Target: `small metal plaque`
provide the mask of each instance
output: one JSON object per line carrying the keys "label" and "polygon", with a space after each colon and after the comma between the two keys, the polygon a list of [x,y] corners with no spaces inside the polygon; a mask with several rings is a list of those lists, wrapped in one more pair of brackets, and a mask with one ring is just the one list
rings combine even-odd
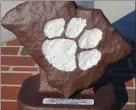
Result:
{"label": "small metal plaque", "polygon": [[94,105],[94,99],[71,99],[57,98],[44,98],[42,103],[45,104],[63,104],[76,105]]}

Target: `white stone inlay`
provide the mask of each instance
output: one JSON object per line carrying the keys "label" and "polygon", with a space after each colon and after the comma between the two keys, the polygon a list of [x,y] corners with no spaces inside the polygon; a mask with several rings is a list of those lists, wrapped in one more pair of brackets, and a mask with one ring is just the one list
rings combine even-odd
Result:
{"label": "white stone inlay", "polygon": [[79,47],[83,49],[87,49],[96,47],[99,43],[99,42],[102,38],[102,31],[99,29],[95,28],[91,30],[86,30],[80,38],[79,41]]}
{"label": "white stone inlay", "polygon": [[101,58],[102,54],[101,56],[101,52],[100,52],[96,49],[92,49],[94,50],[86,51],[82,51],[79,55],[78,57],[79,67],[81,70],[86,70],[94,66],[94,65],[98,65],[97,64]]}
{"label": "white stone inlay", "polygon": [[76,38],[83,30],[86,25],[86,19],[79,18],[73,17],[75,18],[72,18],[69,22],[67,26],[66,32],[65,33],[66,37],[71,38]]}
{"label": "white stone inlay", "polygon": [[72,70],[76,69],[75,53],[76,53],[77,47],[76,43],[72,40],[66,39],[55,39],[53,40],[45,40],[45,42],[43,44],[42,49],[43,53],[47,59],[49,63],[53,65],[55,67],[60,70],[69,71],[74,71]]}
{"label": "white stone inlay", "polygon": [[[53,37],[60,37],[64,30],[65,20],[62,18],[57,19],[48,21],[45,26],[44,29],[44,33],[50,40],[45,40],[42,46],[42,51],[45,56],[45,57],[49,63],[50,64],[54,67],[60,70],[70,72],[70,71],[74,71],[77,67],[76,66],[76,56],[75,54],[77,50],[77,45],[75,41],[73,40],[68,39],[71,38],[76,38],[77,36],[80,37],[78,42],[79,47],[83,49],[88,49],[95,48],[95,49],[87,51],[83,51],[78,54],[78,64],[80,69],[82,70],[86,70],[93,67],[95,65],[97,65],[102,56],[101,52],[96,49],[96,47],[99,43],[102,38],[102,34],[103,34],[101,30],[97,28],[92,28],[94,29],[87,30],[80,36],[79,35],[83,30],[86,25],[86,19],[78,18],[75,17],[71,19],[68,24],[65,33],[66,38],[67,36],[67,40],[64,36],[64,38],[60,38],[58,39]],[[55,38],[52,40],[49,38]]]}
{"label": "white stone inlay", "polygon": [[49,38],[60,37],[64,30],[65,20],[62,18],[58,18],[60,19],[51,20],[46,23],[44,27],[44,32],[45,36],[47,36]]}

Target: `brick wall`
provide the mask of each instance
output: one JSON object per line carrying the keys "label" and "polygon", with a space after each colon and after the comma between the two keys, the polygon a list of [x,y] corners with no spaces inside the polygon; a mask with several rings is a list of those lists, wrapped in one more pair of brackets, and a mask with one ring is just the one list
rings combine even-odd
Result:
{"label": "brick wall", "polygon": [[18,110],[17,107],[16,100],[17,102],[17,96],[22,83],[25,79],[29,77],[38,73],[39,72],[39,68],[38,67],[29,55],[26,53],[23,54],[23,47],[16,39],[11,41],[10,41],[4,44],[2,44],[1,49],[1,81],[2,85],[1,90],[2,88],[1,95],[2,93],[1,99],[2,97],[2,104],[1,102],[2,108],[2,110]]}
{"label": "brick wall", "polygon": [[[18,110],[16,102],[17,102],[17,96],[22,83],[25,79],[32,75],[34,75],[38,73],[39,72],[39,68],[28,54],[27,52],[19,42],[15,39],[4,44],[2,44],[1,51],[1,64],[2,62],[1,70],[1,74],[2,80],[1,78],[2,86],[2,110]],[[126,87],[128,95],[128,101],[126,105],[121,109],[124,110],[135,110],[135,91],[135,79],[133,78],[125,82]],[[122,87],[118,87],[119,89],[123,89]],[[122,77],[127,77],[126,75]],[[123,103],[124,102],[120,103],[123,104]]]}

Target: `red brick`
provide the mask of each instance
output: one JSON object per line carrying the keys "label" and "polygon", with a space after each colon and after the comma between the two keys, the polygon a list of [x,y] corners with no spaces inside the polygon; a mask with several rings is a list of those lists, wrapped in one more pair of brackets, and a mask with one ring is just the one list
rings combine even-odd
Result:
{"label": "red brick", "polygon": [[1,47],[1,54],[4,55],[16,55],[18,53],[19,47]]}
{"label": "red brick", "polygon": [[22,67],[15,67],[11,70],[14,71],[36,71],[37,73],[38,69],[39,68],[33,68],[35,67],[31,68],[33,67],[28,68]]}
{"label": "red brick", "polygon": [[9,67],[1,67],[1,70],[4,71],[8,71],[9,69]]}
{"label": "red brick", "polygon": [[[2,99],[11,100],[17,100],[18,92],[19,94],[20,87],[7,87],[3,86],[1,89],[1,93]],[[10,91],[10,92],[9,93],[9,91]]]}
{"label": "red brick", "polygon": [[12,56],[1,56],[1,63],[2,65],[6,65],[19,66],[33,66],[35,63],[31,57],[26,57]]}
{"label": "red brick", "polygon": [[18,85],[22,84],[25,79],[31,76],[31,74],[27,74],[17,73],[2,73],[1,76],[1,83],[4,84],[9,84]]}
{"label": "red brick", "polygon": [[17,102],[2,102],[1,105],[2,110],[19,110],[17,104]]}
{"label": "red brick", "polygon": [[133,79],[130,80],[126,82],[125,83],[126,86],[129,87],[133,87],[134,86],[133,81]]}
{"label": "red brick", "polygon": [[7,45],[14,46],[21,46],[20,42],[16,39],[14,40],[9,41],[5,44]]}

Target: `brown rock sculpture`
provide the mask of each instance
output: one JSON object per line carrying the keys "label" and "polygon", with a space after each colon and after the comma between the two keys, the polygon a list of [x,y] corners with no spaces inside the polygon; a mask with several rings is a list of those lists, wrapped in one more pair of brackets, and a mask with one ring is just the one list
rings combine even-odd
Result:
{"label": "brown rock sculpture", "polygon": [[[97,9],[85,9],[76,7],[75,2],[67,1],[59,1],[61,2],[55,1],[33,1],[29,2],[26,2],[18,6],[11,10],[6,14],[2,20],[2,26],[14,33],[22,44],[23,44],[37,64],[44,70],[46,74],[42,74],[39,91],[43,92],[47,91],[44,79],[46,78],[49,85],[54,88],[66,97],[70,96],[76,91],[80,89],[84,89],[93,84],[103,75],[104,71],[109,64],[117,61],[121,59],[125,56],[129,54],[130,49],[126,41],[122,37],[120,33],[112,27],[110,23],[104,15],[101,10]],[[63,56],[67,61],[62,62]],[[68,40],[71,45],[70,47],[67,43]],[[66,52],[64,56],[62,53]],[[56,47],[59,50],[55,50]],[[58,45],[53,45],[56,43]],[[62,49],[67,49],[66,51]],[[62,56],[62,59],[59,57]]]}

